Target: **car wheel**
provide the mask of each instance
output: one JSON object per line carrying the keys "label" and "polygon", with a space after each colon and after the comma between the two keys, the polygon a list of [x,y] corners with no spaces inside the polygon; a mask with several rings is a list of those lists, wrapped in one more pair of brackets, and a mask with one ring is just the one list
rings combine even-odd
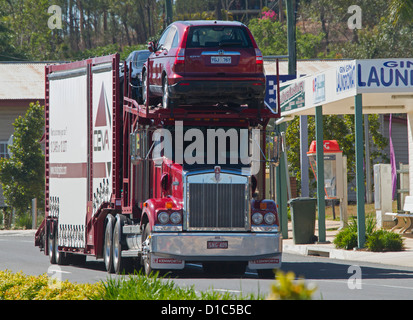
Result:
{"label": "car wheel", "polygon": [[[145,70],[142,75],[142,102],[145,106],[147,102],[147,98],[148,83],[147,74],[146,70]],[[152,103],[152,101],[149,97],[148,102],[149,107]]]}

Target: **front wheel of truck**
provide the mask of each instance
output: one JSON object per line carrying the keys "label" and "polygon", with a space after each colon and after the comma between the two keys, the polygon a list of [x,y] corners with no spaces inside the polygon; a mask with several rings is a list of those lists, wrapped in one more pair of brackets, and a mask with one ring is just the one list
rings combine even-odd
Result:
{"label": "front wheel of truck", "polygon": [[150,241],[151,230],[150,225],[148,222],[145,226],[142,236],[142,248],[143,252],[142,259],[142,264],[146,275],[148,276],[152,274],[154,270],[153,269],[151,265]]}

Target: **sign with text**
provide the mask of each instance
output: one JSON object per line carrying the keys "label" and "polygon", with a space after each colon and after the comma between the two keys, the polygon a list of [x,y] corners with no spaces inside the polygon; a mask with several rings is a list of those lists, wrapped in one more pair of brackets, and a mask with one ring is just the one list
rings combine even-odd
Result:
{"label": "sign with text", "polygon": [[[277,106],[277,76],[275,75],[267,75],[266,78],[266,88],[265,103],[268,108],[274,113],[279,113],[279,110]],[[279,78],[280,83],[295,79],[295,76],[291,75],[280,75]]]}
{"label": "sign with text", "polygon": [[285,86],[280,86],[280,100],[281,112],[285,112],[304,107],[305,105],[305,81],[303,80],[301,81],[297,81],[289,85]]}
{"label": "sign with text", "polygon": [[356,65],[355,61],[351,61],[349,62],[337,67],[336,72],[336,93],[339,94],[343,93],[356,88]]}
{"label": "sign with text", "polygon": [[317,104],[318,103],[323,102],[325,99],[325,74],[322,74],[315,76],[312,83],[313,93],[313,102]]}
{"label": "sign with text", "polygon": [[401,92],[412,91],[413,85],[413,59],[374,59],[372,60],[357,60],[357,87],[359,93],[378,92]]}

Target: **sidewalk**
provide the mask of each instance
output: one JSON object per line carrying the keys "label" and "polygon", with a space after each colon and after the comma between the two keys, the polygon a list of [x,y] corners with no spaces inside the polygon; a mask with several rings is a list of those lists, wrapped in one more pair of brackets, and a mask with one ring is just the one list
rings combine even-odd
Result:
{"label": "sidewalk", "polygon": [[[337,233],[341,223],[337,221],[326,220],[326,241],[330,243],[316,244],[305,244],[295,245],[293,240],[292,225],[289,221],[288,239],[283,239],[283,252],[304,255],[313,255],[326,257],[334,259],[367,262],[406,267],[413,267],[413,235],[409,234],[403,235],[405,250],[398,252],[371,252],[363,250],[350,250],[336,249],[333,243],[334,238]],[[318,223],[316,220],[316,229],[315,233],[318,237]]]}

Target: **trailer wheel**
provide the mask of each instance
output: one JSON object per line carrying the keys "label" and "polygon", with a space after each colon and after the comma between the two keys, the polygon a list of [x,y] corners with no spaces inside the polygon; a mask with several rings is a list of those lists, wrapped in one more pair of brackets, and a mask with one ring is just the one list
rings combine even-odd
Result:
{"label": "trailer wheel", "polygon": [[122,250],[126,249],[123,243],[122,238],[122,227],[125,221],[126,221],[126,217],[122,215],[118,215],[114,226],[113,235],[113,264],[115,273],[118,274],[127,273],[130,269],[132,265],[131,259],[129,258],[122,257]]}
{"label": "trailer wheel", "polygon": [[55,240],[54,242],[55,234],[54,230],[52,231],[48,230],[50,229],[48,227],[46,232],[47,234],[47,246],[48,250],[49,260],[51,264],[56,264],[56,259],[54,245],[55,247]]}
{"label": "trailer wheel", "polygon": [[56,227],[52,227],[53,229],[48,232],[48,250],[50,263],[53,264],[63,265],[67,264],[66,261],[66,254],[63,252],[59,252],[58,249],[58,232]]}
{"label": "trailer wheel", "polygon": [[150,244],[150,238],[151,230],[150,225],[151,224],[147,223],[144,229],[144,231],[142,235],[142,249],[143,253],[142,260],[142,264],[144,268],[145,273],[147,276],[151,275],[154,270],[152,269],[151,262],[151,253],[149,252]]}
{"label": "trailer wheel", "polygon": [[67,264],[66,257],[66,253],[64,252],[59,252],[58,249],[58,234],[56,229],[55,232],[53,239],[54,241],[53,250],[54,248],[54,253],[56,264],[61,265],[65,265]]}
{"label": "trailer wheel", "polygon": [[103,255],[104,259],[105,267],[108,273],[113,273],[114,269],[113,262],[113,238],[114,218],[112,215],[108,215],[106,219],[104,242]]}

